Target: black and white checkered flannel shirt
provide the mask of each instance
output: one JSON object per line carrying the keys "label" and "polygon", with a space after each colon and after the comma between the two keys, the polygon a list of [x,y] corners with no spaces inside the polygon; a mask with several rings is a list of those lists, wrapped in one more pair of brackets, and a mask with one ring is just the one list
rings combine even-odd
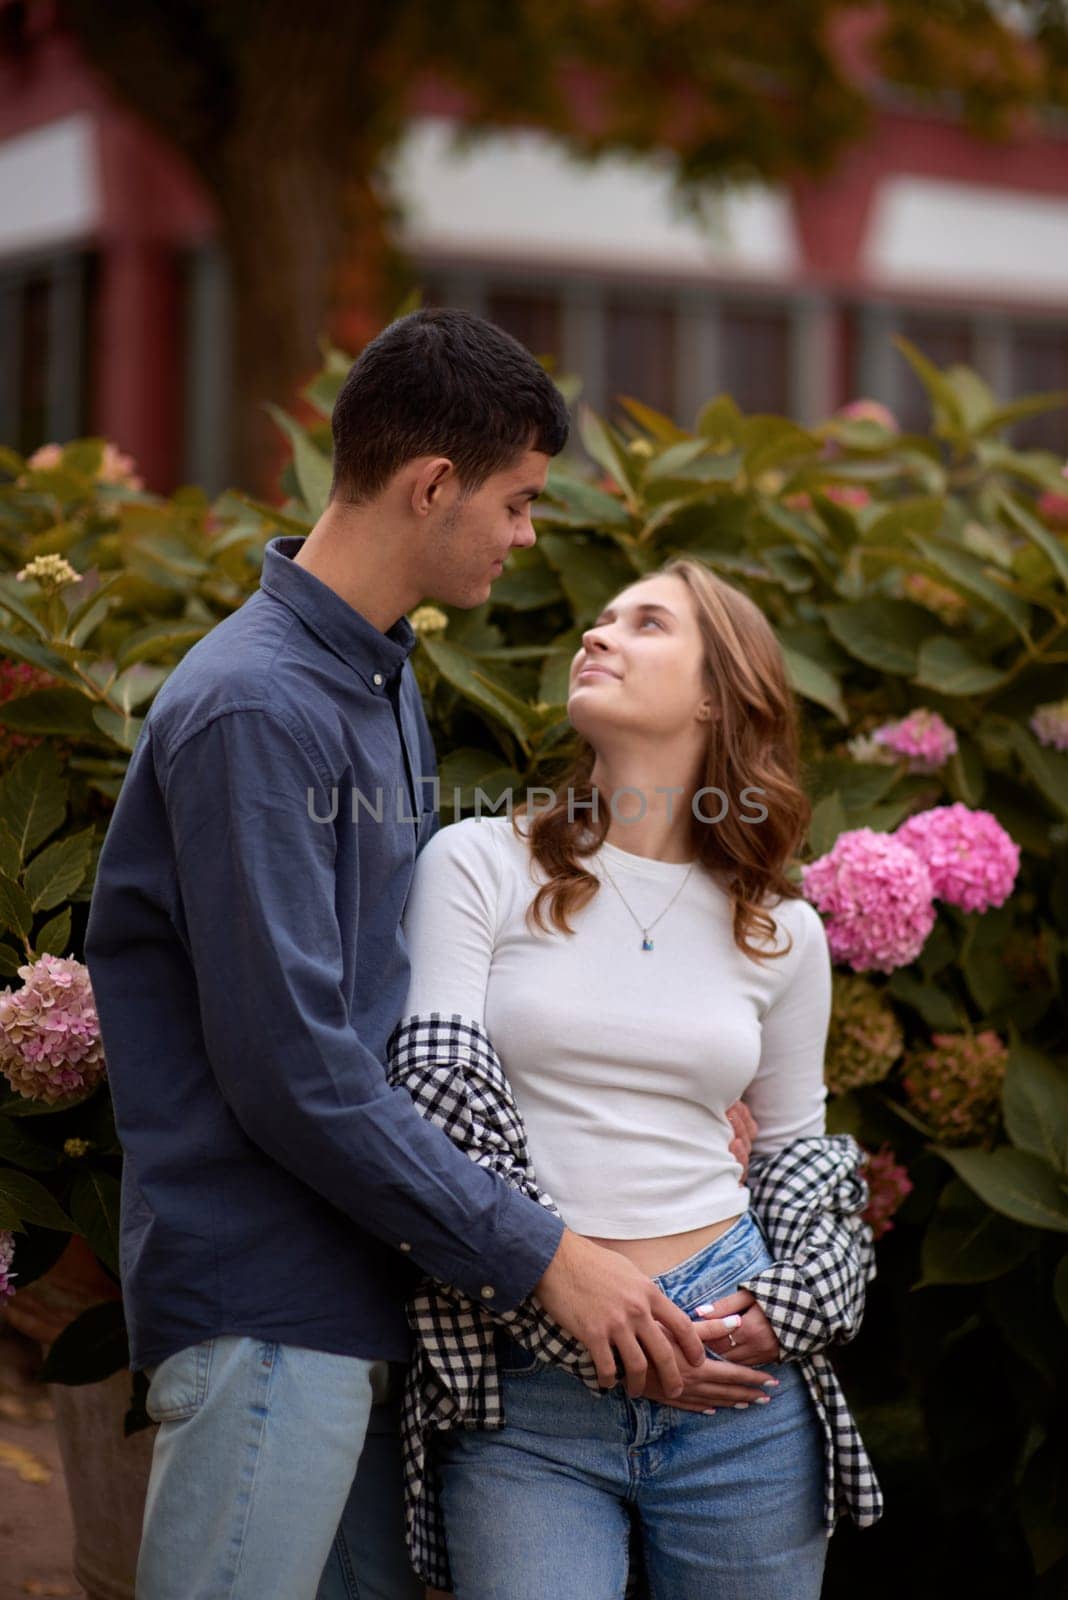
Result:
{"label": "black and white checkered flannel shirt", "polygon": [[[867,1283],[875,1276],[872,1233],[860,1216],[869,1194],[859,1168],[864,1154],[849,1134],[797,1138],[774,1155],[752,1158],[746,1180],[775,1262],[740,1286],[752,1292],[778,1336],[782,1360],[797,1360],[820,1418],[825,1438],[825,1528],[829,1538],[839,1517],[847,1512],[860,1527],[875,1523],[884,1509],[879,1484],[824,1346],[853,1339],[861,1324]],[[501,1327],[542,1360],[562,1364],[600,1395],[595,1367],[585,1347],[553,1322],[533,1295],[511,1311],[491,1312],[451,1285],[428,1279],[407,1304],[415,1344],[402,1406],[407,1545],[414,1568],[428,1585],[451,1589],[445,1530],[430,1454],[433,1433],[457,1427],[498,1429],[505,1421],[494,1351],[494,1329]],[[443,1129],[471,1158],[556,1213],[554,1201],[539,1188],[529,1157],[524,1127],[501,1063],[482,1025],[472,1020],[435,1013],[409,1016],[395,1030],[389,1044],[389,1081],[406,1089],[423,1116]]]}

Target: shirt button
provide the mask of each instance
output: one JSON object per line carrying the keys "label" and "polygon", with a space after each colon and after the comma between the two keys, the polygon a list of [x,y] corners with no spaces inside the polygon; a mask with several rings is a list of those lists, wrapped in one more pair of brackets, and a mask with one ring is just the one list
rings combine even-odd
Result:
{"label": "shirt button", "polygon": [[376,686],[381,686],[384,682],[384,678],[382,674],[376,672],[373,676],[373,681]]}
{"label": "shirt button", "polygon": [[482,1298],[489,1300],[495,1297],[495,1289],[491,1286],[482,1286],[481,1293]]}
{"label": "shirt button", "polygon": [[401,1241],[399,1244],[399,1250],[406,1253],[411,1251],[411,1244],[406,1241]]}

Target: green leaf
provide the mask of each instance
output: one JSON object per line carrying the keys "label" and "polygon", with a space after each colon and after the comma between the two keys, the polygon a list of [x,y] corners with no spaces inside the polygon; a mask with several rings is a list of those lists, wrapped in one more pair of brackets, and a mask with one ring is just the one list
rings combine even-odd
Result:
{"label": "green leaf", "polygon": [[507,727],[520,742],[524,749],[529,750],[531,736],[540,721],[531,706],[514,695],[479,669],[475,658],[465,651],[439,638],[425,635],[421,642],[424,650],[444,678],[465,697]]}
{"label": "green leaf", "polygon": [[294,451],[293,464],[302,499],[314,518],[321,516],[330,498],[333,470],[332,461],[316,447],[305,430],[296,421],[274,404],[266,404],[265,409],[289,440]]}
{"label": "green leaf", "polygon": [[801,457],[817,455],[822,445],[819,439],[790,420],[777,415],[757,413],[742,418],[738,431],[739,441],[745,460],[745,465],[751,480],[769,469],[782,466]]}
{"label": "green leaf", "polygon": [[7,824],[0,820],[0,872],[12,879],[19,878],[22,861],[22,854],[18,843]]}
{"label": "green leaf", "polygon": [[0,655],[8,655],[47,672],[76,688],[81,686],[77,676],[60,655],[36,640],[0,629]]}
{"label": "green leaf", "polygon": [[548,501],[539,501],[534,511],[534,521],[539,525],[561,522],[579,528],[604,529],[610,531],[626,531],[632,527],[632,518],[626,507],[618,497],[582,480],[570,476],[561,469],[551,467],[548,475],[546,490]]}
{"label": "green leaf", "polygon": [[41,688],[0,705],[0,724],[19,734],[40,735],[79,740],[93,736],[92,702],[84,691],[67,687]]}
{"label": "green leaf", "polygon": [[884,546],[904,546],[915,536],[935,534],[941,526],[945,515],[945,499],[937,495],[906,498],[880,511],[867,526],[862,537],[865,544]]}
{"label": "green leaf", "polygon": [[0,873],[0,929],[14,931],[24,940],[28,941],[32,925],[32,910],[28,897],[18,883]]}
{"label": "green leaf", "polygon": [[891,975],[886,987],[890,994],[917,1011],[929,1028],[936,1030],[957,1031],[964,1019],[948,994],[932,982],[924,982],[906,970],[899,969]]}
{"label": "green leaf", "polygon": [[1054,391],[1027,396],[994,409],[976,431],[978,435],[987,435],[997,432],[1018,422],[1054,409],[1058,409],[1068,405],[1068,391]]}
{"label": "green leaf", "polygon": [[921,382],[931,400],[934,429],[936,433],[958,435],[964,432],[965,424],[961,403],[951,384],[939,369],[925,357],[919,349],[903,336],[894,336],[893,342],[905,357]]}
{"label": "green leaf", "polygon": [[582,443],[590,457],[617,483],[629,500],[633,496],[635,471],[621,439],[614,429],[600,418],[589,406],[585,404],[579,407],[579,432]]}
{"label": "green leaf", "polygon": [[618,402],[642,428],[661,444],[670,445],[688,438],[685,432],[671,418],[631,397],[621,395]]}
{"label": "green leaf", "polygon": [[588,625],[617,593],[635,580],[636,574],[632,565],[617,547],[598,541],[587,540],[578,535],[542,534],[539,543],[544,555],[558,575],[574,613],[576,626]]}
{"label": "green leaf", "polygon": [[133,752],[145,719],[121,715],[107,706],[96,706],[93,710],[93,720],[97,727],[121,748]]}
{"label": "green leaf", "polygon": [[954,1149],[935,1145],[932,1149],[952,1166],[959,1176],[994,1210],[1035,1228],[1068,1233],[1068,1192],[1051,1165],[1032,1153],[1003,1146],[991,1152],[969,1148]]}
{"label": "green leaf", "polygon": [[1005,617],[1023,638],[1028,638],[1031,622],[1031,606],[992,577],[987,570],[988,564],[958,546],[913,534],[912,542],[922,555],[956,586],[963,589]]}
{"label": "green leaf", "polygon": [[947,635],[940,635],[924,640],[920,647],[914,681],[920,685],[950,696],[969,696],[989,692],[1003,681],[1004,673],[980,661],[959,641]]}
{"label": "green leaf", "polygon": [[5,942],[0,942],[0,978],[11,978],[17,976],[19,967],[26,964],[26,959],[25,955],[17,951],[9,944]]}
{"label": "green leaf", "polygon": [[27,865],[23,877],[24,886],[34,911],[50,910],[73,894],[83,882],[90,862],[95,830],[90,827],[46,847]]}
{"label": "green leaf", "polygon": [[824,616],[834,639],[855,658],[878,670],[910,677],[917,671],[920,649],[924,642],[939,631],[940,625],[930,613],[905,601],[877,598],[870,598],[848,605],[836,605],[825,609]]}
{"label": "green leaf", "polygon": [[502,605],[518,611],[534,610],[557,602],[563,598],[563,591],[556,575],[538,549],[514,551],[503,574],[493,585],[491,600],[494,605]]}
{"label": "green leaf", "polygon": [[36,936],[34,943],[35,954],[39,957],[46,953],[61,957],[70,955],[70,945],[72,918],[71,908],[68,906],[55,917],[46,922]]}
{"label": "green leaf", "polygon": [[153,697],[172,672],[172,667],[151,667],[141,661],[126,668],[112,685],[109,692],[112,699],[117,701],[127,715]]}
{"label": "green leaf", "polygon": [[1006,1128],[1014,1145],[1019,1149],[1040,1157],[1068,1179],[1068,1072],[1042,1053],[1014,1038],[1010,1050],[1003,1089],[1003,1104]]}
{"label": "green leaf", "polygon": [[0,579],[0,608],[23,623],[42,643],[46,643],[49,635],[46,625],[26,602],[18,591],[17,579],[5,576]]}
{"label": "green leaf", "polygon": [[183,655],[195,643],[210,631],[211,624],[186,620],[171,620],[151,624],[134,632],[126,640],[117,654],[116,667],[121,672],[137,662],[155,660],[171,654]]}
{"label": "green leaf", "polygon": [[59,757],[50,746],[43,746],[22,756],[0,782],[0,814],[19,848],[19,858],[22,862],[61,825],[67,813],[67,782],[59,769]]}
{"label": "green leaf", "polygon": [[808,833],[809,844],[814,857],[821,857],[830,851],[839,835],[849,827],[839,794],[835,793],[824,797],[814,806]]}
{"label": "green leaf", "polygon": [[1033,1249],[1033,1239],[1017,1225],[984,1205],[970,1188],[955,1177],[942,1190],[935,1213],[924,1236],[922,1248],[922,1276],[916,1287],[937,1284],[963,1284],[989,1282],[1001,1277],[1021,1263]]}
{"label": "green leaf", "polygon": [[121,1300],[115,1299],[89,1308],[67,1326],[50,1347],[40,1372],[41,1381],[74,1386],[100,1382],[129,1366],[130,1354]]}
{"label": "green leaf", "polygon": [[1023,727],[1013,724],[1010,733],[1011,742],[1028,775],[1048,801],[1068,818],[1068,756],[1043,746]]}
{"label": "green leaf", "polygon": [[26,1174],[0,1166],[0,1229],[20,1229],[24,1223],[35,1223],[41,1226],[67,1232],[73,1231],[73,1224],[46,1187]]}
{"label": "green leaf", "polygon": [[119,1233],[120,1187],[119,1180],[105,1170],[82,1164],[77,1172],[71,1189],[69,1203],[72,1218],[77,1228],[103,1263],[117,1275],[119,1271]]}
{"label": "green leaf", "polygon": [[1019,529],[1043,552],[1063,584],[1068,585],[1068,551],[1058,538],[1016,500],[1006,493],[996,495],[997,502],[1002,510]]}
{"label": "green leaf", "polygon": [[848,715],[842,698],[840,682],[835,676],[810,658],[796,651],[784,646],[783,655],[789,683],[796,692],[831,711],[844,724],[848,722]]}
{"label": "green leaf", "polygon": [[0,1162],[18,1167],[30,1172],[46,1172],[55,1170],[61,1159],[57,1152],[26,1131],[26,1120],[0,1115]]}

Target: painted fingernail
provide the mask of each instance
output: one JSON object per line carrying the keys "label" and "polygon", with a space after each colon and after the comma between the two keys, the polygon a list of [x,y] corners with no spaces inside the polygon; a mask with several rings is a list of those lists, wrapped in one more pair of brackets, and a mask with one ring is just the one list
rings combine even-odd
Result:
{"label": "painted fingernail", "polygon": [[770,1403],[770,1396],[763,1395],[754,1397],[754,1404],[766,1404]]}
{"label": "painted fingernail", "polygon": [[762,1381],[762,1387],[769,1388],[779,1386],[780,1380],[769,1378]]}
{"label": "painted fingernail", "polygon": [[739,1410],[748,1409],[748,1402],[743,1402],[741,1403],[737,1403],[734,1405],[734,1409]]}
{"label": "painted fingernail", "polygon": [[699,1305],[697,1308],[698,1315],[705,1316],[710,1316],[714,1314],[714,1303]]}
{"label": "painted fingernail", "polygon": [[712,1415],[716,1414],[716,1408],[712,1408],[704,1410],[702,1414],[708,1415]]}
{"label": "painted fingernail", "polygon": [[722,1319],[725,1327],[730,1329],[734,1329],[740,1325],[742,1319],[740,1315],[732,1314]]}

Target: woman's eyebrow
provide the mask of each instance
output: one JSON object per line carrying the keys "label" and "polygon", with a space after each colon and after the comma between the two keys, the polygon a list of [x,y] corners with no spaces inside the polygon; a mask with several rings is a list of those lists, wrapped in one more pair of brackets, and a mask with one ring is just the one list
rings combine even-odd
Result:
{"label": "woman's eyebrow", "polygon": [[[639,612],[655,612],[660,613],[675,621],[675,613],[669,608],[660,604],[651,602],[642,602],[633,608]],[[614,607],[607,607],[597,617],[596,622],[613,620],[617,614]]]}

